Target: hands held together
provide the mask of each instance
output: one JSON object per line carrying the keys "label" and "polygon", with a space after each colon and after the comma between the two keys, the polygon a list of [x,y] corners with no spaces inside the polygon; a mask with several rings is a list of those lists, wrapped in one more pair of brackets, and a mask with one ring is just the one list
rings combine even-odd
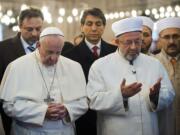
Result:
{"label": "hands held together", "polygon": [[50,120],[59,120],[65,118],[68,114],[68,112],[66,108],[63,104],[57,103],[50,103],[49,105],[48,103],[48,108],[46,114],[46,118]]}

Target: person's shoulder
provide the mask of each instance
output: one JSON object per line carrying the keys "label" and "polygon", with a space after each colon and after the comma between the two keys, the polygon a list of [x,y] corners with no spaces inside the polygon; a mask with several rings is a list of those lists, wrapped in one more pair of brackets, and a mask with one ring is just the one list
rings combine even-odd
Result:
{"label": "person's shoulder", "polygon": [[113,49],[117,49],[117,46],[109,43],[102,39],[101,42],[102,40],[102,44],[107,46]]}
{"label": "person's shoulder", "polygon": [[107,65],[111,65],[115,58],[116,52],[112,53],[111,53],[107,55],[96,60],[92,65],[92,66],[97,67],[101,67],[105,68],[109,66]]}
{"label": "person's shoulder", "polygon": [[71,59],[64,56],[60,55],[59,60],[61,62],[65,65],[68,65],[73,67],[75,65],[81,65],[79,63]]}
{"label": "person's shoulder", "polygon": [[9,50],[9,46],[10,48],[13,44],[14,46],[14,42],[17,38],[17,36],[13,36],[15,37],[11,37],[6,39],[2,41],[0,41],[0,49],[3,49],[8,48]]}
{"label": "person's shoulder", "polygon": [[19,57],[13,61],[11,62],[15,64],[23,63],[21,64],[25,63],[25,66],[29,61],[29,64],[32,60],[32,59],[36,58],[32,56],[34,56],[34,52],[27,54]]}
{"label": "person's shoulder", "polygon": [[62,55],[73,60],[77,60],[75,59],[79,58],[80,53],[82,50],[82,44],[78,44],[80,45],[74,46],[69,47],[69,49],[65,51],[62,52]]}
{"label": "person's shoulder", "polygon": [[65,40],[64,45],[62,49],[62,55],[67,53],[71,51],[74,47],[74,45],[70,42],[66,41]]}
{"label": "person's shoulder", "polygon": [[14,38],[10,38],[6,39],[2,41],[0,41],[0,48],[4,48],[8,46],[9,46],[13,39]]}
{"label": "person's shoulder", "polygon": [[106,54],[108,54],[116,51],[117,50],[117,46],[111,44],[106,42],[107,41],[102,40],[101,44],[103,49]]}
{"label": "person's shoulder", "polygon": [[151,63],[157,63],[158,65],[159,61],[159,60],[152,55],[148,55],[141,53],[140,54],[141,58],[145,61],[145,63],[149,64],[148,63],[150,64]]}

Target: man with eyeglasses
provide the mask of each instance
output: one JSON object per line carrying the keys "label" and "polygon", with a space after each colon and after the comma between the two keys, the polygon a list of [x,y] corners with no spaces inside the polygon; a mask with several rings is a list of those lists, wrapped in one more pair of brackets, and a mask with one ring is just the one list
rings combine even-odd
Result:
{"label": "man with eyeglasses", "polygon": [[[20,31],[16,36],[5,40],[1,42],[0,43],[0,82],[1,82],[3,75],[8,64],[19,57],[24,55],[30,53],[35,50],[36,44],[37,40],[38,42],[39,37],[43,24],[43,20],[44,20],[42,12],[38,9],[34,8],[30,8],[22,11],[21,12],[19,16],[19,25]],[[12,118],[7,117],[2,109],[1,108],[1,113],[3,124],[3,125],[5,132],[6,135],[10,135],[11,119]]]}
{"label": "man with eyeglasses", "polygon": [[115,34],[116,38],[116,42],[118,46],[118,50],[116,52],[106,56],[94,62],[90,69],[88,81],[87,88],[88,97],[90,101],[89,105],[91,109],[98,111],[97,118],[97,125],[98,135],[120,135],[118,134],[127,135],[159,135],[158,129],[157,112],[161,109],[167,107],[173,101],[174,95],[174,91],[165,69],[160,62],[156,59],[147,55],[140,53],[142,42],[142,20],[139,18],[127,18],[116,22],[112,24],[112,29]]}
{"label": "man with eyeglasses", "polygon": [[159,59],[165,67],[168,73],[170,79],[172,83],[176,94],[175,99],[172,105],[168,109],[164,110],[162,110],[159,114],[159,118],[160,134],[165,135],[179,135],[180,133],[180,84],[180,18],[176,17],[172,17],[168,18],[165,18],[158,21],[157,20],[157,24],[159,36],[158,42],[162,45],[162,49],[160,53],[155,56],[155,57]]}

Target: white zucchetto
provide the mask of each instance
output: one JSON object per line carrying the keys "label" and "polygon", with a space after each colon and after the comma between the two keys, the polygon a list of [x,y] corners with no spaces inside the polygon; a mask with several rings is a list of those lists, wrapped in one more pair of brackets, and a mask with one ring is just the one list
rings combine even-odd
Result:
{"label": "white zucchetto", "polygon": [[129,17],[131,18],[127,18],[114,22],[112,25],[112,30],[114,33],[116,37],[117,37],[122,34],[129,32],[138,31],[142,31],[142,23],[143,25],[142,19],[135,17]]}
{"label": "white zucchetto", "polygon": [[65,37],[64,36],[63,32],[59,29],[60,28],[55,27],[49,27],[45,28],[42,32],[41,31],[40,38],[48,35],[57,35]]}
{"label": "white zucchetto", "polygon": [[167,17],[169,18],[165,18],[158,21],[156,23],[157,30],[158,34],[163,30],[167,29],[168,28],[180,28],[180,18],[178,17]]}

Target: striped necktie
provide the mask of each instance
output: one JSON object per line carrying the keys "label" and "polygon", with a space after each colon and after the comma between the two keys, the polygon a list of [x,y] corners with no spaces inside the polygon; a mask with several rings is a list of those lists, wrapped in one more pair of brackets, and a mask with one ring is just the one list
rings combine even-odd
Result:
{"label": "striped necktie", "polygon": [[32,52],[36,49],[32,46],[28,46],[27,48]]}

